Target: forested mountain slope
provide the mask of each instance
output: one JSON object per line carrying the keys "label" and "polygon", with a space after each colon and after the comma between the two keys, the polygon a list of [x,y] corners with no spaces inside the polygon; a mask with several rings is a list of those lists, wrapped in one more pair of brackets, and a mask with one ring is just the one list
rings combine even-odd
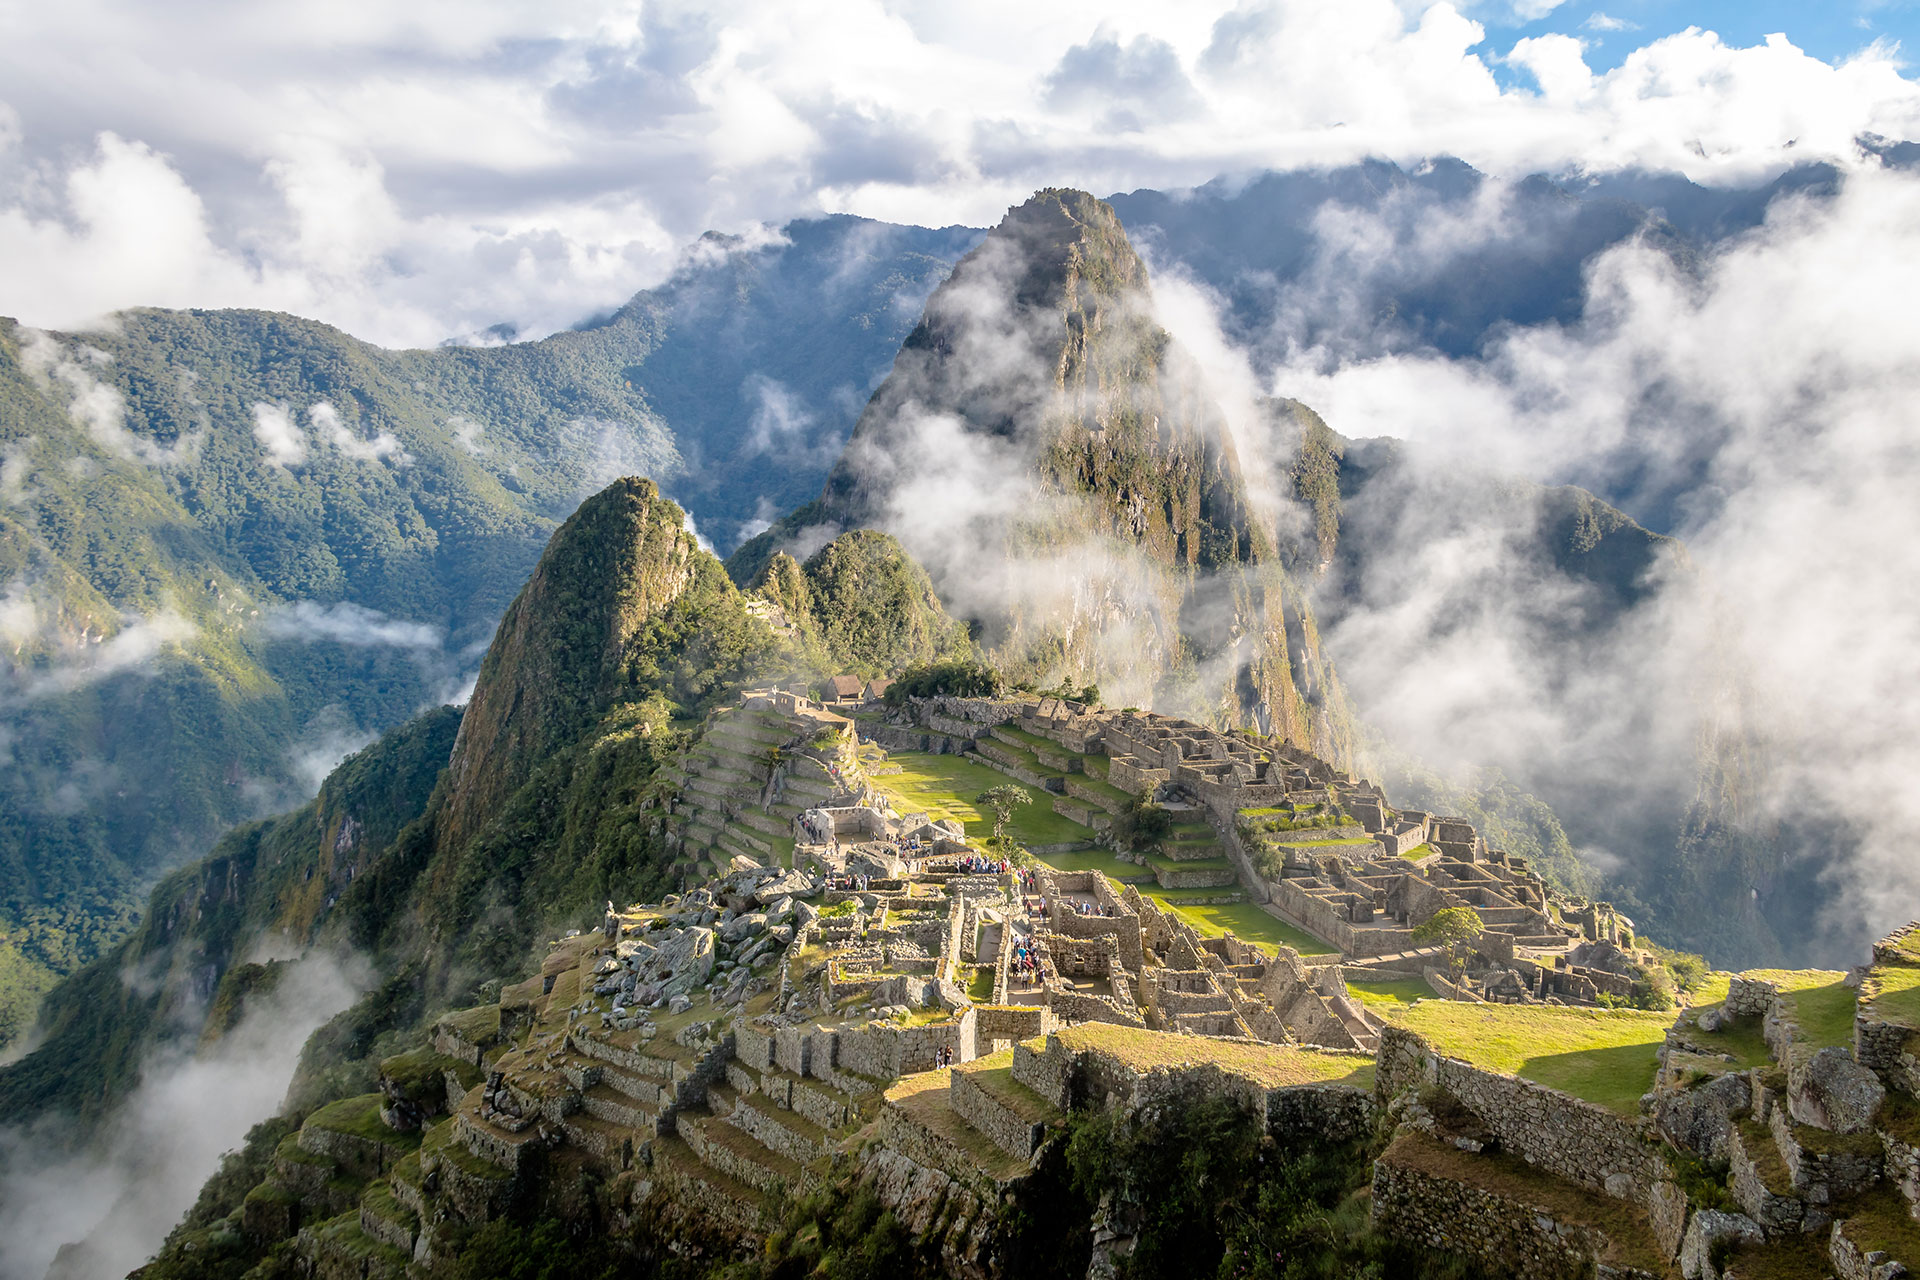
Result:
{"label": "forested mountain slope", "polygon": [[716,534],[730,540],[820,436],[835,441],[917,315],[920,301],[977,233],[929,231],[837,218],[796,225],[768,244],[708,240],[674,279],[590,327],[524,345],[387,352],[312,321],[261,312],[126,312],[106,332],[60,335],[0,324],[0,754],[0,1016],[0,1045],[12,1038],[50,978],[85,963],[129,926],[137,893],[163,868],[206,848],[231,823],[296,805],[340,754],[420,709],[459,696],[490,631],[555,525],[587,494],[623,472],[653,472],[693,494]]}

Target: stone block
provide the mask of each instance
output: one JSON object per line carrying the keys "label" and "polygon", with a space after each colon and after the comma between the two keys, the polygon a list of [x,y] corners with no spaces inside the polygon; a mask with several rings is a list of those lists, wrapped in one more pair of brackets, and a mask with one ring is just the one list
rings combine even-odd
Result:
{"label": "stone block", "polygon": [[1788,1109],[1795,1120],[1838,1133],[1848,1134],[1869,1131],[1887,1090],[1873,1073],[1855,1061],[1848,1050],[1832,1047],[1820,1050],[1795,1074],[1789,1086]]}
{"label": "stone block", "polygon": [[1764,1241],[1764,1234],[1760,1226],[1747,1216],[1711,1210],[1702,1210],[1692,1215],[1680,1251],[1681,1272],[1684,1280],[1719,1280],[1720,1274],[1711,1257],[1715,1245],[1724,1241],[1734,1245],[1758,1245]]}

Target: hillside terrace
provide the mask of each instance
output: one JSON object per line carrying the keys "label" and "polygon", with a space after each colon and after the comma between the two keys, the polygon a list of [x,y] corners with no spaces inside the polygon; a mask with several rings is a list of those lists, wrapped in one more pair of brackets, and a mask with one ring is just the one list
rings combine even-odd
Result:
{"label": "hillside terrace", "polygon": [[[804,706],[771,700],[716,718],[725,739],[782,747],[756,782],[776,804],[794,779],[818,789],[792,808],[790,858],[732,855],[736,869],[659,903],[608,912],[601,930],[557,942],[537,973],[503,991],[499,1004],[445,1015],[430,1045],[384,1064],[380,1093],[318,1111],[276,1157],[274,1179],[247,1201],[248,1222],[330,1269],[395,1276],[443,1224],[478,1223],[534,1196],[543,1178],[590,1173],[626,1213],[661,1198],[750,1239],[775,1224],[783,1202],[877,1159],[940,1173],[976,1212],[1026,1175],[1072,1105],[1135,1105],[1186,1082],[1234,1093],[1274,1132],[1339,1142],[1368,1130],[1375,1107],[1392,1106],[1404,1136],[1375,1167],[1373,1214],[1381,1228],[1416,1239],[1442,1217],[1471,1224],[1468,1248],[1543,1249],[1557,1267],[1676,1257],[1691,1232],[1703,1257],[1720,1220],[1690,1210],[1663,1152],[1671,1148],[1728,1171],[1726,1192],[1752,1230],[1734,1250],[1757,1261],[1821,1235],[1836,1275],[1869,1275],[1854,1263],[1920,1238],[1920,1069],[1914,1068],[1920,928],[1887,940],[1867,974],[1767,973],[1717,977],[1679,1017],[1572,1006],[1554,983],[1631,952],[1630,924],[1601,907],[1561,902],[1453,819],[1392,813],[1374,790],[1291,752],[1133,716],[1120,744],[1135,761],[1146,742],[1215,764],[1160,783],[1204,815],[1236,865],[1251,864],[1230,819],[1286,817],[1285,836],[1376,824],[1399,833],[1366,856],[1324,853],[1401,929],[1437,902],[1464,901],[1495,915],[1492,948],[1504,967],[1464,983],[1436,982],[1429,955],[1313,957],[1224,931],[1210,936],[1152,895],[1165,886],[1117,880],[1100,868],[1005,863],[983,850],[963,791],[903,814],[886,789],[891,761]],[[1057,744],[1047,763],[1085,777],[1115,718],[1064,703],[1010,727]],[[1499,973],[1535,973],[1539,987],[1488,1000]],[[1416,865],[1388,846],[1417,834],[1434,851]],[[1533,1240],[1538,1221],[1587,1224]]]}

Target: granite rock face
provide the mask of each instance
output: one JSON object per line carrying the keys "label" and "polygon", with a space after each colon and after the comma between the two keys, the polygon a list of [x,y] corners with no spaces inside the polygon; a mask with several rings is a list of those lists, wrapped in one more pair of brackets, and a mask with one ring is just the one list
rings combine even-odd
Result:
{"label": "granite rock face", "polygon": [[1791,1086],[1788,1101],[1789,1113],[1798,1121],[1842,1134],[1862,1133],[1870,1129],[1875,1115],[1885,1098],[1885,1088],[1871,1071],[1855,1061],[1848,1050],[1828,1047],[1817,1053]]}

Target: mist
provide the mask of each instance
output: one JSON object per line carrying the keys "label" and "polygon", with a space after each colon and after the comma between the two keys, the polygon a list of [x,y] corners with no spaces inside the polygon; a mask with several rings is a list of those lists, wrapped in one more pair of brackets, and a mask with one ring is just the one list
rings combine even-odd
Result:
{"label": "mist", "polygon": [[143,1066],[139,1083],[87,1151],[48,1162],[47,1151],[62,1149],[60,1118],[44,1117],[25,1127],[0,1129],[0,1280],[42,1280],[62,1245],[79,1244],[80,1253],[65,1260],[74,1275],[120,1277],[149,1258],[192,1204],[224,1153],[239,1147],[248,1129],[278,1111],[307,1036],[353,1001],[364,978],[359,963],[318,953],[293,962],[270,994],[251,1005],[235,1029],[199,1054],[178,1045],[156,1050]]}
{"label": "mist", "polygon": [[[1869,938],[1920,913],[1920,868],[1906,847],[1920,808],[1911,780],[1920,765],[1920,596],[1913,591],[1920,534],[1920,436],[1913,421],[1920,383],[1906,317],[1920,279],[1920,178],[1871,168],[1846,177],[1834,197],[1776,199],[1763,225],[1694,260],[1644,236],[1605,252],[1587,267],[1583,318],[1496,334],[1480,358],[1297,342],[1266,389],[1307,402],[1347,437],[1396,436],[1410,443],[1403,468],[1349,506],[1348,525],[1370,541],[1360,569],[1337,565],[1318,591],[1335,623],[1327,641],[1363,716],[1396,745],[1431,763],[1496,766],[1559,803],[1600,810],[1680,808],[1712,786],[1757,839],[1782,824],[1821,831],[1799,870],[1821,886],[1812,951],[1858,957]],[[1637,584],[1639,598],[1596,634],[1592,587],[1554,569],[1520,536],[1536,512],[1486,497],[1500,477],[1586,486],[1683,541]],[[1330,271],[1308,273],[1315,305],[1279,310],[1282,326],[1327,313]],[[1377,229],[1343,225],[1321,247],[1331,264]],[[1737,780],[1708,780],[1727,744],[1738,744]],[[1284,442],[1248,439],[1242,456],[1284,457]],[[1775,885],[1751,885],[1762,904]]]}

